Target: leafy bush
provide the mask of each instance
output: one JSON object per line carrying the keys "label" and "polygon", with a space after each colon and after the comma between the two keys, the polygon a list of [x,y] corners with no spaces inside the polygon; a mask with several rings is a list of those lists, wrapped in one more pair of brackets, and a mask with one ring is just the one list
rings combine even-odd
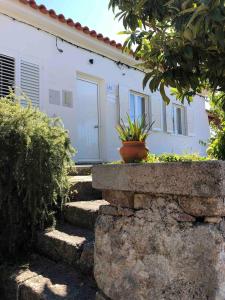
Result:
{"label": "leafy bush", "polygon": [[147,161],[148,163],[161,162],[178,162],[197,161],[203,161],[211,159],[207,157],[202,157],[195,153],[193,154],[186,154],[182,155],[178,154],[164,153],[159,155],[151,154],[151,152],[148,156]]}
{"label": "leafy bush", "polygon": [[[169,162],[180,162],[199,161],[204,161],[212,159],[211,157],[203,157],[196,153],[190,154],[182,154],[184,155],[168,153],[158,154],[160,155],[149,153],[146,161],[140,162],[143,163],[150,163]],[[111,163],[114,164],[121,164],[124,162],[122,161],[115,161]]]}
{"label": "leafy bush", "polygon": [[70,145],[68,134],[62,127],[58,119],[51,119],[37,109],[32,108],[31,105],[23,109],[15,97],[12,93],[9,97],[0,100],[0,106],[0,210],[0,256],[9,256],[27,250],[31,245],[37,229],[42,229],[46,226],[51,225],[54,221],[54,215],[57,210],[61,208],[62,204],[66,201],[68,185],[67,178],[67,167],[71,160],[71,154],[74,152]]}
{"label": "leafy bush", "polygon": [[133,122],[132,121],[129,115],[127,113],[127,120],[128,124],[127,126],[123,120],[121,120],[121,124],[116,127],[116,129],[120,138],[122,142],[129,141],[140,141],[144,142],[147,138],[154,122],[152,124],[148,124],[145,119],[146,119],[144,115],[141,120],[137,120]]}
{"label": "leafy bush", "polygon": [[209,147],[207,151],[209,155],[217,159],[224,160],[225,160],[225,121],[223,121],[220,125],[219,127],[215,125],[214,124],[213,129],[214,133],[212,138],[211,139]]}

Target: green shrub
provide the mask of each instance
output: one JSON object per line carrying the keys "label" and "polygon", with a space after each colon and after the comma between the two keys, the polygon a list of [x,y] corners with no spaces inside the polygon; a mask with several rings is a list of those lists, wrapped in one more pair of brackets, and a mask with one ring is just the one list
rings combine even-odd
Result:
{"label": "green shrub", "polygon": [[[204,161],[212,159],[209,155],[209,157],[203,157],[196,153],[190,154],[182,154],[184,155],[169,153],[165,153],[157,155],[158,154],[149,153],[146,161],[142,161],[141,163],[150,163],[169,162],[180,162],[199,161]],[[110,164],[123,164],[123,161],[115,161]]]}
{"label": "green shrub", "polygon": [[36,231],[54,223],[54,215],[57,210],[61,208],[62,204],[66,201],[68,185],[66,173],[68,164],[70,163],[73,150],[70,145],[68,134],[63,128],[58,119],[51,119],[37,109],[32,108],[30,104],[27,108],[22,108],[15,96],[11,94],[8,98],[1,99],[0,104],[0,257],[12,256],[28,249],[32,244]]}
{"label": "green shrub", "polygon": [[211,159],[208,157],[203,157],[196,153],[190,154],[185,154],[181,155],[179,154],[165,153],[158,155],[152,154],[150,153],[147,158],[147,162],[149,163],[160,162],[179,162],[198,161],[203,161]]}
{"label": "green shrub", "polygon": [[213,137],[212,137],[207,151],[209,155],[215,158],[215,159],[224,160],[225,160],[225,121],[223,121],[219,127],[215,125],[213,126],[213,130],[214,132]]}

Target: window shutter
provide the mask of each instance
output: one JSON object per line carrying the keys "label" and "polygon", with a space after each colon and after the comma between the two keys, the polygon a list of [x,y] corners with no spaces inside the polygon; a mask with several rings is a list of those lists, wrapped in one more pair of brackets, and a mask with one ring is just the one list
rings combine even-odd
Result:
{"label": "window shutter", "polygon": [[171,102],[167,105],[166,106],[166,131],[169,133],[173,133],[174,131],[173,120],[174,116],[173,111],[173,106]]}
{"label": "window shutter", "polygon": [[149,123],[154,122],[152,121],[151,110],[151,100],[150,96],[146,96],[145,106],[146,122]]}
{"label": "window shutter", "polygon": [[161,131],[162,129],[163,122],[162,117],[162,99],[157,97],[154,97],[153,95],[151,102],[152,122],[153,121],[154,123],[152,129],[156,131]]}
{"label": "window shutter", "polygon": [[193,106],[193,104],[192,106],[191,104],[186,107],[186,132],[187,130],[186,134],[189,136],[195,136],[195,112]]}
{"label": "window shutter", "polygon": [[123,120],[125,123],[126,125],[127,116],[130,112],[129,113],[130,108],[129,101],[129,91],[128,87],[121,85],[119,87],[119,113],[120,119],[119,121]]}
{"label": "window shutter", "polygon": [[0,97],[4,97],[8,95],[9,93],[9,88],[13,88],[15,83],[15,59],[11,57],[0,54]]}
{"label": "window shutter", "polygon": [[[32,105],[37,107],[39,106],[40,98],[40,70],[38,65],[21,60],[21,88],[23,93],[24,93],[28,96],[32,103]],[[25,100],[20,102],[23,104],[26,105],[27,103]]]}

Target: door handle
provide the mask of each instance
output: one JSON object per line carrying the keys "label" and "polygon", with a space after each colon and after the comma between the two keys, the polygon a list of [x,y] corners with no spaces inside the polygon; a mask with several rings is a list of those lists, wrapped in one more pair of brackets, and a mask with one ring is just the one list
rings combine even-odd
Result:
{"label": "door handle", "polygon": [[94,126],[95,130],[96,129],[100,127],[97,125]]}

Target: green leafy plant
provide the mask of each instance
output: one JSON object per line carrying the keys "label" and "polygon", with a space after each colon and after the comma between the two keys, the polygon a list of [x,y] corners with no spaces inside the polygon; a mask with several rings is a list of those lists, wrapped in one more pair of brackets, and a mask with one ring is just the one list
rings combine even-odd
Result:
{"label": "green leafy plant", "polygon": [[11,93],[9,96],[0,100],[0,211],[0,257],[9,256],[13,257],[23,252],[32,245],[37,230],[42,229],[54,223],[54,216],[57,211],[60,211],[63,204],[67,198],[68,183],[67,178],[67,168],[71,161],[71,156],[74,152],[71,146],[68,134],[63,128],[59,119],[53,119],[31,106],[22,107],[19,102],[21,100]]}
{"label": "green leafy plant", "polygon": [[146,118],[147,117],[143,116],[140,121],[136,119],[133,123],[129,115],[127,113],[127,126],[124,121],[125,120],[121,120],[121,124],[116,127],[119,137],[120,138],[122,142],[129,141],[138,141],[145,142],[154,123],[149,124],[146,122]]}
{"label": "green leafy plant", "polygon": [[[182,162],[201,161],[205,161],[213,159],[211,156],[204,157],[199,155],[198,153],[188,154],[180,154],[168,153],[158,154],[149,153],[147,158],[144,162],[143,160],[142,163],[150,163],[169,162]],[[123,162],[121,161],[115,161],[110,164],[123,164]]]}
{"label": "green leafy plant", "polygon": [[225,160],[225,121],[222,121],[219,127],[215,125],[211,125],[213,126],[213,135],[211,138],[209,146],[207,151],[208,155],[210,155],[216,159],[223,160]]}
{"label": "green leafy plant", "polygon": [[190,103],[194,95],[198,94],[206,89],[214,93],[221,92],[221,101],[225,104],[225,75],[224,71],[225,67],[225,45],[224,41],[225,37],[224,23],[225,17],[225,1],[211,1],[190,0],[184,1],[170,0],[109,0],[109,6],[116,12],[118,12],[116,16],[123,22],[128,38],[125,43],[124,48],[133,49],[136,58],[140,58],[141,66],[145,71],[146,75],[144,81],[144,85],[148,85],[152,92],[159,90],[165,102],[170,100],[166,94],[166,87],[170,87],[174,88],[174,92],[179,100],[184,101],[185,97]]}
{"label": "green leafy plant", "polygon": [[198,161],[202,161],[209,160],[212,158],[208,157],[203,157],[198,154],[199,153],[187,154],[181,154],[165,153],[158,155],[154,155],[156,154],[149,153],[147,158],[147,162],[149,163],[160,162],[181,162]]}

